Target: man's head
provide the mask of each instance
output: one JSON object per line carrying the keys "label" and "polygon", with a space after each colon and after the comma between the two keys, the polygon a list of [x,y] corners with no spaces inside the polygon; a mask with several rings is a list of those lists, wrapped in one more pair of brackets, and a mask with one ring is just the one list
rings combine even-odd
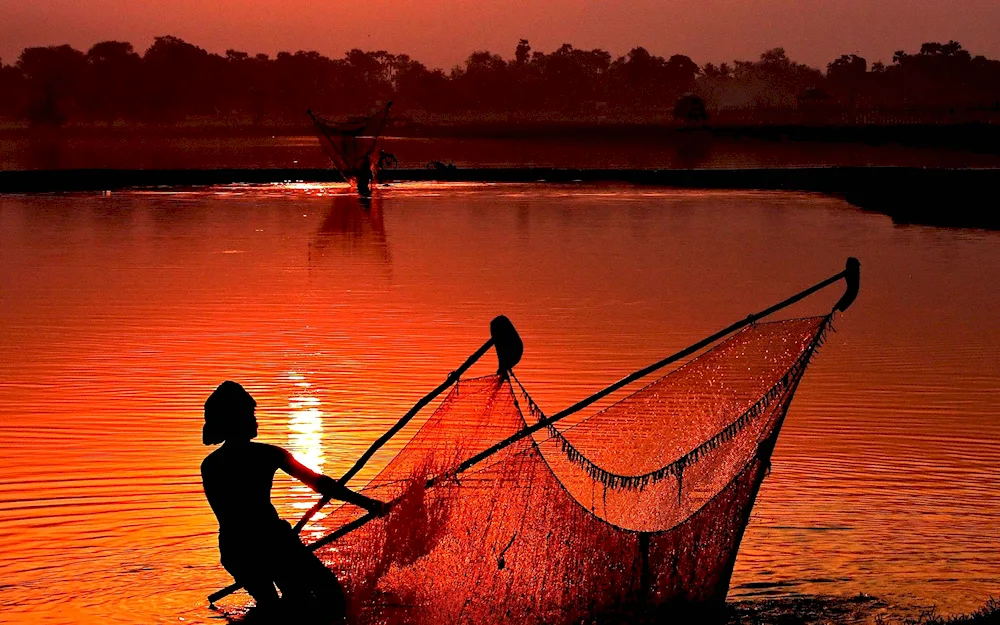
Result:
{"label": "man's head", "polygon": [[203,444],[213,445],[228,441],[252,440],[257,434],[257,424],[254,413],[257,401],[238,383],[231,381],[225,381],[217,387],[204,404],[205,424],[203,428]]}

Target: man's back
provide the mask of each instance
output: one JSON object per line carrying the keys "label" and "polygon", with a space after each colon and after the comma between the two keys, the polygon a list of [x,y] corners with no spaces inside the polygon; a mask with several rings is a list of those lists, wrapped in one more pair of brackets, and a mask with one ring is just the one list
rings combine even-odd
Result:
{"label": "man's back", "polygon": [[279,447],[247,441],[225,444],[213,452],[202,462],[201,471],[204,489],[208,500],[220,524],[220,532],[246,534],[273,527],[281,520],[269,499],[274,474],[281,464],[284,453]]}

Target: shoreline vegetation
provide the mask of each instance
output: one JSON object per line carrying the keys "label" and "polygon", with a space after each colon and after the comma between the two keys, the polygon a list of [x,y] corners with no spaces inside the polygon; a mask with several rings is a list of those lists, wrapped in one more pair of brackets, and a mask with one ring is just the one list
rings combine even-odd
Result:
{"label": "shoreline vegetation", "polygon": [[489,51],[476,51],[450,70],[431,68],[405,54],[354,49],[335,59],[315,51],[279,52],[275,57],[231,49],[219,55],[170,35],[159,37],[141,54],[125,41],[100,41],[84,51],[65,45],[25,48],[13,64],[0,62],[0,128],[96,126],[112,130],[140,125],[146,128],[238,127],[249,133],[308,128],[307,108],[332,116],[363,115],[392,99],[395,129],[406,132],[406,127],[468,133],[470,127],[673,125],[692,127],[814,126],[875,127],[916,125],[993,124],[1000,122],[1000,61],[971,53],[956,41],[923,43],[916,52],[897,51],[890,60],[870,62],[854,54],[844,54],[818,69],[795,61],[780,47],[764,51],[757,60],[699,64],[684,54],[660,56],[640,46],[619,57],[600,49],[584,50],[567,43],[552,52],[536,51],[526,39],[516,42],[511,59]]}

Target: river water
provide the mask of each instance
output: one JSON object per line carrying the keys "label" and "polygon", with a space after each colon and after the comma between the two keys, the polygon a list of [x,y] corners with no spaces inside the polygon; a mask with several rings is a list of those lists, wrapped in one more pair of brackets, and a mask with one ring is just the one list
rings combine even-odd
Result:
{"label": "river water", "polygon": [[[257,398],[261,440],[285,446],[316,469],[338,476],[384,430],[487,338],[489,319],[503,312],[519,327],[526,350],[517,375],[549,414],[617,379],[840,270],[850,254],[862,261],[862,291],[808,371],[789,413],[738,558],[730,598],[792,594],[877,595],[898,606],[935,606],[942,612],[968,611],[1000,593],[1000,330],[1000,233],[896,226],[884,216],[862,212],[833,197],[789,193],[696,192],[622,186],[462,185],[388,186],[366,208],[342,185],[297,185],[97,194],[0,196],[0,622],[217,623],[224,614],[207,609],[206,595],[231,581],[218,563],[214,519],[199,485],[201,403],[224,378],[242,382]],[[317,497],[287,478],[278,478],[273,495],[284,518],[297,518]],[[841,294],[838,286],[798,305],[789,315],[824,313]],[[405,441],[405,434],[387,447],[353,483],[361,486]],[[228,610],[249,601],[240,593],[223,603]],[[306,533],[315,538],[326,528],[321,518]],[[469,374],[489,372],[488,357]]]}

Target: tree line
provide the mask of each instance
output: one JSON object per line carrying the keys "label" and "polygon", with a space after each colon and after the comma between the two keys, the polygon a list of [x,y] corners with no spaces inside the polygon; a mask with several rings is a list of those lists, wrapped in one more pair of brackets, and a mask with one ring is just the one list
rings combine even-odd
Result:
{"label": "tree line", "polygon": [[896,51],[890,63],[871,63],[854,53],[830,61],[825,71],[792,61],[781,47],[763,52],[758,60],[699,65],[686,55],[658,56],[639,46],[619,58],[601,49],[585,50],[566,44],[549,53],[533,50],[528,40],[519,40],[510,59],[484,50],[475,52],[449,71],[429,68],[406,54],[352,49],[341,58],[330,58],[314,51],[280,52],[275,56],[230,50],[218,55],[173,36],[161,36],[141,55],[129,42],[103,41],[84,52],[67,45],[25,48],[14,64],[0,64],[0,117],[42,125],[126,121],[171,124],[194,118],[240,119],[249,124],[301,122],[306,108],[336,115],[358,114],[393,98],[397,114],[494,115],[502,114],[547,115],[565,119],[613,116],[639,121],[668,113],[704,119],[693,100],[702,104],[708,116],[734,110],[807,110],[884,109],[1000,111],[1000,61],[973,55],[956,42],[923,44],[917,52]]}

